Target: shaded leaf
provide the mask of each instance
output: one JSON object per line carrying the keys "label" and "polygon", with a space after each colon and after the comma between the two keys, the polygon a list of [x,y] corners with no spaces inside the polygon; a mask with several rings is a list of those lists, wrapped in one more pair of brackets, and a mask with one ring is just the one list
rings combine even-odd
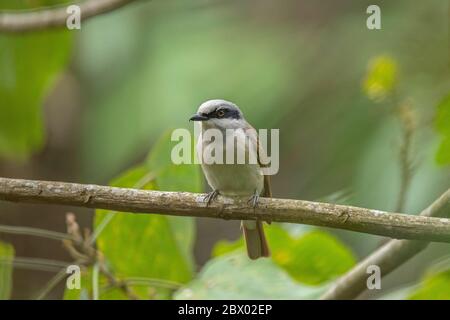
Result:
{"label": "shaded leaf", "polygon": [[[186,260],[183,253],[179,248],[169,220],[165,216],[157,215],[121,213],[115,215],[97,239],[97,245],[107,259],[115,273],[120,276],[137,277],[151,277],[178,281],[183,282],[189,280],[191,275],[190,266]],[[144,167],[136,167],[112,183],[113,186],[133,186],[149,172]],[[97,210],[95,220],[96,227],[99,223],[111,213],[105,210]],[[155,182],[144,185],[143,189],[155,189]]]}
{"label": "shaded leaf", "polygon": [[[158,190],[192,192],[201,192],[203,188],[203,180],[199,165],[193,164],[187,164],[175,165],[171,159],[171,151],[177,142],[171,142],[171,134],[172,130],[168,130],[157,143],[156,143],[148,157],[146,163],[153,170],[157,173],[156,183]],[[192,253],[195,237],[195,222],[194,218],[167,216],[165,217],[169,222],[174,233],[178,246],[193,267]],[[194,146],[194,142],[192,139],[191,146]],[[191,152],[194,153],[194,148],[191,148]]]}
{"label": "shaded leaf", "polygon": [[[111,270],[117,278],[132,277],[143,277],[176,281],[181,283],[186,282],[192,277],[193,269],[193,261],[192,252],[195,229],[193,218],[182,218],[157,215],[120,213],[122,214],[115,214],[106,210],[96,210],[95,228],[104,228],[97,239],[97,246],[105,256]],[[158,141],[144,164],[129,170],[110,184],[114,186],[129,187],[147,189],[180,190],[197,192],[201,190],[201,178],[198,166],[174,165],[170,159],[170,152],[172,145],[169,132]],[[143,298],[148,298],[150,294],[145,286],[137,289]],[[159,289],[153,296],[167,296],[167,290]]]}
{"label": "shaded leaf", "polygon": [[[302,283],[314,285],[323,283],[329,281],[346,272],[356,263],[356,259],[350,250],[338,240],[334,237],[324,232],[316,230],[304,233],[299,237],[294,237],[280,226],[275,224],[265,228],[267,237],[271,251],[273,261],[289,273],[293,278]],[[225,241],[219,242],[213,250],[213,255],[218,255],[239,249],[243,250],[244,243],[242,238],[236,242],[230,244]]]}
{"label": "shaded leaf", "polygon": [[297,284],[281,269],[270,259],[259,259],[255,261],[249,260],[244,252],[236,252],[217,257],[209,261],[204,267],[197,278],[181,289],[175,295],[175,299],[284,299],[311,299],[316,298],[322,293],[325,288],[324,286],[318,287]]}
{"label": "shaded leaf", "polygon": [[[24,159],[43,145],[44,137],[42,106],[44,99],[55,82],[57,76],[68,63],[72,37],[71,33],[67,30],[62,29],[21,35],[10,35],[4,34],[0,35],[0,156],[17,159]],[[0,7],[17,9],[30,8],[22,2],[0,1]],[[62,3],[67,1],[33,1],[33,5]]]}

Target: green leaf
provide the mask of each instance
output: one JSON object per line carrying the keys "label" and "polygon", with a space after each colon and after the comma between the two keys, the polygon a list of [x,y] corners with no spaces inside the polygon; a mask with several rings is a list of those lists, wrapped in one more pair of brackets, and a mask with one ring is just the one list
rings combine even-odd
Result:
{"label": "green leaf", "polygon": [[446,137],[444,137],[438,149],[436,156],[436,160],[439,164],[443,165],[450,164],[450,136]]}
{"label": "green leaf", "polygon": [[447,136],[450,136],[450,94],[449,94],[445,97],[444,97],[437,107],[436,122],[436,130],[440,133]]}
{"label": "green leaf", "polygon": [[217,257],[209,261],[204,267],[197,278],[191,282],[185,287],[176,292],[175,299],[190,299],[194,300],[201,299],[313,299],[318,297],[324,291],[325,286],[316,287],[298,284],[291,279],[286,272],[281,269],[270,259],[259,259],[255,261],[249,260],[245,254],[241,252],[236,252]]}
{"label": "green leaf", "polygon": [[[199,165],[193,164],[189,164],[175,165],[171,159],[171,151],[177,142],[171,142],[171,129],[166,132],[153,148],[146,161],[147,165],[157,173],[156,183],[159,190],[193,192],[201,192],[203,188],[203,180]],[[193,268],[193,261],[192,254],[195,237],[195,220],[192,218],[165,216],[169,222],[178,245],[185,257]],[[195,146],[194,141],[192,140],[190,145]],[[194,148],[191,148],[191,152],[194,152]]]}
{"label": "green leaf", "polygon": [[[191,275],[190,267],[185,258],[183,253],[179,248],[169,220],[165,216],[157,215],[121,213],[115,215],[97,239],[97,246],[107,259],[116,274],[120,276],[135,277],[151,277],[185,282],[190,279]],[[114,186],[133,186],[148,172],[142,167],[138,167],[129,171],[111,184]],[[95,226],[98,227],[102,220],[109,216],[110,212],[103,210],[97,210],[95,220]],[[145,184],[144,189],[154,189],[154,183]]]}
{"label": "green leaf", "polygon": [[212,251],[212,256],[215,257],[221,256],[237,250],[243,250],[245,244],[244,241],[243,237],[240,237],[238,240],[231,242],[227,240],[222,240],[217,242],[213,248]]}
{"label": "green leaf", "polygon": [[298,281],[308,284],[319,284],[333,279],[346,272],[356,263],[356,259],[350,250],[338,240],[329,234],[321,231],[313,231],[308,233],[297,239],[292,238],[282,228],[275,228],[270,234],[273,250],[273,259]]}
{"label": "green leaf", "polygon": [[450,300],[450,269],[438,272],[432,272],[425,276],[419,288],[413,293],[409,297],[409,299],[416,300]]}
{"label": "green leaf", "polygon": [[450,164],[450,93],[438,104],[435,125],[436,130],[443,136],[443,138],[436,155],[436,159],[438,163],[443,165]]}
{"label": "green leaf", "polygon": [[[68,63],[72,40],[72,35],[70,31],[62,29],[19,35],[10,35],[4,34],[0,35],[0,156],[17,159],[25,159],[33,152],[41,148],[44,141],[44,134],[42,108],[43,101],[55,82],[58,75]],[[0,1],[0,8],[28,9],[31,7],[20,2]],[[33,1],[34,6],[62,3],[67,1]]]}
{"label": "green leaf", "polygon": [[[118,214],[105,210],[97,210],[94,223],[95,231],[99,233],[97,240],[97,246],[104,255],[111,271],[117,278],[141,277],[168,280],[184,283],[191,279],[194,267],[192,253],[195,230],[193,218],[183,218],[158,215],[122,213]],[[172,145],[169,133],[166,133],[156,144],[145,163],[129,170],[110,184],[114,186],[139,188],[148,190],[155,189],[160,189],[172,191],[190,191],[197,192],[201,190],[201,177],[198,166],[182,165],[174,165],[169,158]],[[141,287],[137,289],[139,295],[144,298],[149,298],[148,288]],[[154,296],[167,297],[168,290],[158,289]]]}
{"label": "green leaf", "polygon": [[[350,250],[338,240],[334,237],[324,232],[315,230],[303,234],[299,237],[294,237],[280,226],[274,224],[265,228],[267,237],[271,251],[273,261],[289,273],[289,275],[301,283],[315,285],[329,281],[346,272],[356,263],[356,259]],[[242,249],[244,243],[242,238],[236,242],[227,244],[225,241],[219,242],[213,250],[213,255],[217,256],[238,249]]]}
{"label": "green leaf", "polygon": [[6,300],[10,298],[12,287],[12,275],[13,269],[14,249],[12,245],[0,241],[0,300]]}
{"label": "green leaf", "polygon": [[374,58],[370,63],[363,85],[363,89],[369,98],[376,101],[381,101],[385,99],[393,90],[396,84],[397,80],[397,65],[396,61],[392,58],[386,55],[382,55]]}

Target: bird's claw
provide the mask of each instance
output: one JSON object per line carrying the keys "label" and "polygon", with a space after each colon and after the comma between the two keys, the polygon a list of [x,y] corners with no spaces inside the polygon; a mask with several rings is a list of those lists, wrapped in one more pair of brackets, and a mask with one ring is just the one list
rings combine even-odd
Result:
{"label": "bird's claw", "polygon": [[218,190],[214,190],[210,192],[204,197],[203,201],[206,202],[206,206],[208,207],[213,200],[219,195],[219,191]]}
{"label": "bird's claw", "polygon": [[258,204],[260,196],[258,196],[260,195],[256,192],[249,198],[248,203],[252,205],[253,209],[254,207],[255,209]]}

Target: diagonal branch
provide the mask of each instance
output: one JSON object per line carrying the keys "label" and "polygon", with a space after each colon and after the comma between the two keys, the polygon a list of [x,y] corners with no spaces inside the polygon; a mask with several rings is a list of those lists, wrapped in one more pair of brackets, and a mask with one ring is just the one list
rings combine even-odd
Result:
{"label": "diagonal branch", "polygon": [[[0,32],[26,32],[58,27],[66,26],[66,21],[69,15],[66,11],[68,5],[55,8],[43,9],[39,9],[34,11],[16,12],[0,12]],[[86,0],[78,4],[80,8],[82,21],[90,18],[99,15],[118,9],[136,0]]]}
{"label": "diagonal branch", "polygon": [[[322,295],[321,299],[333,300],[340,299],[353,299],[358,297],[367,287],[366,282],[368,277],[367,270],[368,266],[372,265],[376,265],[380,268],[382,277],[394,270],[414,256],[422,251],[427,247],[429,243],[424,241],[404,240],[391,240],[371,254],[352,269],[340,278]],[[424,217],[429,217],[433,216],[437,217],[450,215],[450,190],[448,190],[434,202],[429,207],[422,211],[420,215]]]}
{"label": "diagonal branch", "polygon": [[170,215],[203,217],[242,220],[251,220],[260,219],[266,221],[297,223],[336,228],[385,236],[398,239],[410,239],[443,242],[450,242],[450,219],[392,213],[377,210],[332,204],[298,200],[266,198],[261,198],[255,210],[247,204],[247,199],[232,199],[221,197],[207,207],[203,200],[204,195],[184,192],[148,191],[142,190],[70,183],[0,178],[0,200],[19,202],[54,204],[106,209],[125,212],[150,213],[160,213]]}

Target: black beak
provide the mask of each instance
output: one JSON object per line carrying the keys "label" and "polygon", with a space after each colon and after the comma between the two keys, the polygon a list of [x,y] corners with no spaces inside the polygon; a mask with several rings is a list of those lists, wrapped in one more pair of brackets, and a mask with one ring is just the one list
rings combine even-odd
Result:
{"label": "black beak", "polygon": [[190,121],[204,121],[210,119],[206,116],[205,116],[198,114],[196,114],[192,116],[189,120]]}

